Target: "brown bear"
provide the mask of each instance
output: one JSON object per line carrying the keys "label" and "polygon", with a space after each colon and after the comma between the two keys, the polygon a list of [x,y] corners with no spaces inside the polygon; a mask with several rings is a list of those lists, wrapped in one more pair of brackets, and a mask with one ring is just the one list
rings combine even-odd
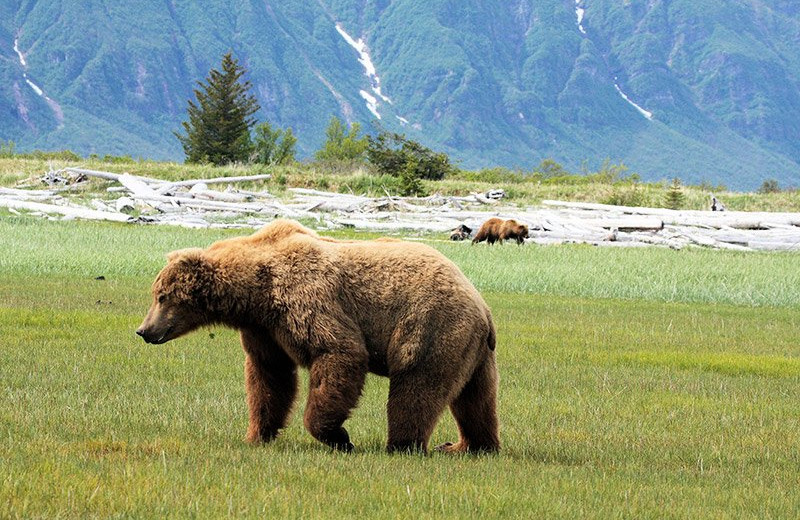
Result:
{"label": "brown bear", "polygon": [[515,239],[518,244],[522,244],[529,235],[529,231],[527,226],[519,223],[514,219],[506,220],[494,217],[487,220],[480,228],[473,239],[472,243],[478,243],[485,240],[490,244],[494,244],[496,241],[500,243],[508,239]]}
{"label": "brown bear", "polygon": [[245,376],[249,417],[248,442],[270,442],[285,425],[297,391],[297,366],[310,370],[310,386],[303,424],[316,439],[338,450],[351,451],[353,446],[343,425],[360,397],[367,372],[389,377],[387,450],[394,451],[425,451],[438,418],[448,405],[458,424],[459,441],[436,448],[449,452],[495,452],[500,448],[496,410],[497,374],[495,358],[495,332],[490,310],[474,287],[451,261],[427,245],[394,240],[344,241],[321,237],[293,221],[278,219],[252,235],[218,241],[206,249],[185,249],[168,254],[168,263],[157,276],[152,287],[153,302],[137,333],[148,343],[162,344],[207,324],[222,324],[238,329],[245,354]]}

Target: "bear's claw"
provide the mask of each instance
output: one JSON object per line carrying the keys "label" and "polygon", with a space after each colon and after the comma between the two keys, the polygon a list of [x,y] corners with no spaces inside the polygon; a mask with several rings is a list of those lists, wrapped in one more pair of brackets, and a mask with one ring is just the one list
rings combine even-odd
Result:
{"label": "bear's claw", "polygon": [[334,451],[338,451],[346,453],[350,453],[354,451],[354,446],[350,441],[345,443],[339,443],[331,444],[330,446]]}

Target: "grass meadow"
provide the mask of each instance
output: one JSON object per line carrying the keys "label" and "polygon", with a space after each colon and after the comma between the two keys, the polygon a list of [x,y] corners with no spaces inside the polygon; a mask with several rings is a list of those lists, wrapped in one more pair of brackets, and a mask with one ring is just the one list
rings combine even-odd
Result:
{"label": "grass meadow", "polygon": [[[741,253],[724,251],[649,249],[601,249],[583,246],[494,246],[429,240],[463,269],[491,305],[497,325],[502,451],[498,456],[385,455],[387,380],[370,375],[358,409],[346,424],[357,449],[352,455],[332,453],[303,430],[301,416],[306,389],[302,387],[292,422],[274,443],[256,448],[243,443],[247,420],[242,371],[244,357],[233,331],[208,328],[161,346],[145,345],[134,333],[149,305],[149,285],[171,249],[204,245],[237,232],[39,220],[2,214],[0,218],[0,518],[136,517],[405,518],[794,518],[800,515],[800,270],[798,253]],[[456,439],[455,423],[445,414],[432,438],[432,445]]]}

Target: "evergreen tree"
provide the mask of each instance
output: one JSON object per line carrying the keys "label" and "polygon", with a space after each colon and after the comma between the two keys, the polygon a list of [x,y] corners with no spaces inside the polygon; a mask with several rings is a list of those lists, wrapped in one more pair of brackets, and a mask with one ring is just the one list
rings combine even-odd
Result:
{"label": "evergreen tree", "polygon": [[324,161],[351,161],[364,159],[363,158],[368,145],[367,136],[359,137],[360,130],[360,124],[355,121],[351,126],[349,132],[345,132],[343,122],[337,117],[333,115],[326,130],[326,140],[321,149],[316,152],[315,156],[317,160]]}
{"label": "evergreen tree", "polygon": [[408,160],[399,175],[401,195],[406,196],[425,196],[426,193],[417,171],[418,167],[418,160],[412,156],[408,158]]}
{"label": "evergreen tree", "polygon": [[212,69],[204,82],[198,82],[198,88],[193,89],[198,102],[188,101],[188,120],[182,123],[186,135],[175,134],[183,146],[187,163],[209,163],[220,165],[238,161],[248,161],[252,148],[249,129],[256,123],[252,115],[260,109],[255,97],[247,93],[251,87],[250,81],[240,81],[246,71],[229,52],[223,57],[220,70]]}
{"label": "evergreen tree", "polygon": [[665,198],[665,206],[670,209],[677,210],[681,208],[684,204],[685,198],[682,188],[680,179],[674,178],[671,185],[668,188]]}

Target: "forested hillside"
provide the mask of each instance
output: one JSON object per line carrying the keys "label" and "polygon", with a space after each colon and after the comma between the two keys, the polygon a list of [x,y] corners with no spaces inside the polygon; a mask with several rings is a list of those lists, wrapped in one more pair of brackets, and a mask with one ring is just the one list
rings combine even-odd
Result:
{"label": "forested hillside", "polygon": [[403,132],[430,147],[447,152],[461,166],[471,168],[499,165],[529,170],[549,156],[573,171],[595,168],[606,159],[624,163],[647,180],[680,177],[686,182],[708,181],[742,189],[756,188],[765,179],[776,179],[783,186],[800,185],[800,45],[800,4],[787,0],[488,0],[321,0],[316,2],[227,0],[171,1],[154,0],[69,2],[57,0],[13,0],[0,3],[0,140],[13,141],[19,150],[68,148],[82,154],[120,154],[153,158],[182,159],[181,147],[173,132],[179,130],[193,88],[229,49],[247,69],[260,105],[259,119],[294,129],[301,158],[309,156],[321,145],[330,116],[360,122],[370,134],[381,128]]}

